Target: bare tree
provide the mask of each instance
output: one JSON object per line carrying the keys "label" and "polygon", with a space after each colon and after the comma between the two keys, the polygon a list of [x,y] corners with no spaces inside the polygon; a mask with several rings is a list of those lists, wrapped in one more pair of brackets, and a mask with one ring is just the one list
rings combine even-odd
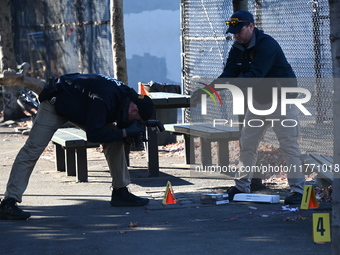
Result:
{"label": "bare tree", "polygon": [[1,4],[0,13],[0,44],[1,48],[0,53],[1,54],[0,69],[3,70],[10,68],[14,68],[16,67],[16,63],[14,55],[13,39],[12,35],[11,22],[11,12],[10,1],[8,0],[0,0],[0,6]]}
{"label": "bare tree", "polygon": [[[11,22],[11,8],[9,0],[0,0],[0,55],[0,72],[9,69],[16,69],[16,63],[14,49],[12,29]],[[20,87],[16,86],[10,86],[3,90],[4,110],[4,120],[15,119],[23,117],[23,113],[19,107],[17,103],[18,93]],[[16,83],[11,85],[17,85]]]}
{"label": "bare tree", "polygon": [[124,28],[123,15],[124,17],[123,8],[123,0],[110,0],[111,12],[111,25],[112,43],[113,61],[114,77],[119,80],[127,84],[128,84],[127,68],[126,61],[125,41]]}
{"label": "bare tree", "polygon": [[[340,75],[340,28],[339,24],[340,20],[340,2],[337,0],[329,0],[330,18],[330,32],[331,48],[333,68],[334,86],[333,114],[334,120],[334,164],[340,164],[340,97],[340,85],[339,81]],[[333,188],[332,197],[333,201],[332,210],[332,254],[340,254],[340,243],[337,241],[340,240],[340,173],[334,172]]]}

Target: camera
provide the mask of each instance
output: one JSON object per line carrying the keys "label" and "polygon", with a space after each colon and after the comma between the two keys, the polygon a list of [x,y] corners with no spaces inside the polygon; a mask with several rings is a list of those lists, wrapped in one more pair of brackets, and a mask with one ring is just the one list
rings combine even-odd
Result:
{"label": "camera", "polygon": [[[157,128],[158,132],[162,132],[166,130],[165,129],[163,123],[158,120],[148,120],[143,122],[145,127],[152,127]],[[142,134],[142,141],[144,142],[148,141],[148,140],[146,136],[146,132],[144,131]]]}
{"label": "camera", "polygon": [[165,131],[165,129],[163,123],[158,120],[149,120],[144,122],[147,127],[157,127],[159,132],[161,132]]}
{"label": "camera", "polygon": [[138,122],[139,126],[143,129],[143,133],[142,131],[141,134],[135,137],[128,137],[124,139],[125,143],[132,145],[133,143],[135,151],[136,150],[144,150],[144,145],[143,143],[148,141],[148,138],[146,134],[146,128],[149,127],[153,128],[157,128],[158,132],[162,132],[166,130],[165,129],[163,123],[158,120],[150,120],[146,121],[140,121]]}

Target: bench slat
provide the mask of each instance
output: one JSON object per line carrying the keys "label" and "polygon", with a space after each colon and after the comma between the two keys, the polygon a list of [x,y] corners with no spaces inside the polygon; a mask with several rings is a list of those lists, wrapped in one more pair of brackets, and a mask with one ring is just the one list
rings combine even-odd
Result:
{"label": "bench slat", "polygon": [[211,124],[168,124],[164,125],[166,130],[172,132],[180,133],[200,137],[207,139],[221,139],[230,138],[230,139],[234,138],[235,140],[239,138],[240,134],[239,133],[239,129],[226,126],[220,126],[218,125],[214,126]]}
{"label": "bench slat", "polygon": [[61,146],[69,148],[74,147],[86,147],[88,148],[93,147],[97,147],[101,144],[97,143],[88,142],[87,140],[85,131],[81,129],[73,128],[65,128],[63,129],[58,129],[55,133],[51,140],[53,142],[61,145]]}
{"label": "bench slat", "polygon": [[315,160],[319,162],[319,164],[324,165],[332,165],[333,163],[333,161],[329,161],[326,157],[323,156],[325,155],[311,154],[310,155],[311,157],[315,159]]}
{"label": "bench slat", "polygon": [[332,164],[333,164],[334,160],[333,162],[333,157],[330,157],[332,156],[321,154],[323,155],[319,155],[324,158]]}
{"label": "bench slat", "polygon": [[318,165],[319,163],[313,158],[309,155],[307,154],[301,154],[300,156],[301,162],[302,160],[303,173],[307,174],[311,174],[312,172],[312,167],[309,167],[313,165]]}
{"label": "bench slat", "polygon": [[233,140],[238,140],[240,135],[239,129],[226,126],[218,126],[220,125],[213,126],[212,124],[202,123],[197,123],[191,124],[187,124],[165,124],[164,126],[166,131],[169,131],[175,134],[180,134],[184,135],[185,143],[186,159],[186,163],[195,163],[194,152],[194,148],[193,137],[199,137],[201,141],[201,164],[204,166],[212,165],[211,148],[211,142],[218,142],[218,165],[223,166],[229,166],[229,148],[228,143]]}
{"label": "bench slat", "polygon": [[71,140],[66,138],[54,137],[52,138],[52,142],[59,144],[64,147],[84,147],[85,145],[85,141],[83,140]]}
{"label": "bench slat", "polygon": [[86,133],[84,130],[76,128],[66,128],[62,129],[58,129],[55,133],[51,140],[55,144],[56,150],[56,166],[58,171],[66,171],[67,176],[76,176],[78,182],[86,182],[88,177],[87,160],[87,156],[86,149],[100,146],[100,143],[95,143],[87,142]]}

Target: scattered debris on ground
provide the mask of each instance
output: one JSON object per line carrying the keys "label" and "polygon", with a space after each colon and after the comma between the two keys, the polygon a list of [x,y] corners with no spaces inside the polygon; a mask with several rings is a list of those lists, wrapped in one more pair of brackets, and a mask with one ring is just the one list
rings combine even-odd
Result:
{"label": "scattered debris on ground", "polygon": [[[281,151],[273,146],[273,144],[261,142],[259,146],[257,165],[283,166],[285,165],[285,161]],[[0,113],[0,120],[1,126],[13,127],[16,133],[20,133],[25,136],[29,134],[29,131],[33,124],[32,118],[28,118],[15,121],[9,121],[3,122],[3,110]],[[269,172],[262,176],[263,182],[269,188],[276,186],[280,186],[282,188],[289,188],[286,173],[271,173]],[[184,141],[179,141],[179,142],[160,147],[162,151],[159,155],[161,157],[185,157],[185,148]],[[239,141],[229,141],[230,164],[236,166],[239,162],[240,150]],[[332,186],[325,188],[315,187],[316,196],[319,201],[330,202],[332,201]],[[212,158],[213,164],[217,164],[218,156],[218,146],[217,142],[212,142]],[[195,158],[200,159],[201,152],[200,151],[200,138],[194,138],[195,154]],[[316,173],[306,176],[306,181],[314,183],[316,177]],[[142,158],[146,158],[145,151],[137,151],[138,155]],[[53,146],[49,146],[45,150],[52,153],[54,149]],[[102,152],[102,148],[96,149],[100,152]]]}

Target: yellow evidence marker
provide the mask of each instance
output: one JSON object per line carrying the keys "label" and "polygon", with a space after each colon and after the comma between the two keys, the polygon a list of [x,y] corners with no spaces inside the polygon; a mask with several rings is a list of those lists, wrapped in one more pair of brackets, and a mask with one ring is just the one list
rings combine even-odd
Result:
{"label": "yellow evidence marker", "polygon": [[327,242],[331,242],[331,237],[330,218],[330,214],[328,213],[313,213],[313,241],[317,244],[324,244]]}
{"label": "yellow evidence marker", "polygon": [[314,190],[312,185],[305,185],[304,188],[303,196],[301,202],[300,209],[314,209],[319,207],[318,201],[317,201]]}

